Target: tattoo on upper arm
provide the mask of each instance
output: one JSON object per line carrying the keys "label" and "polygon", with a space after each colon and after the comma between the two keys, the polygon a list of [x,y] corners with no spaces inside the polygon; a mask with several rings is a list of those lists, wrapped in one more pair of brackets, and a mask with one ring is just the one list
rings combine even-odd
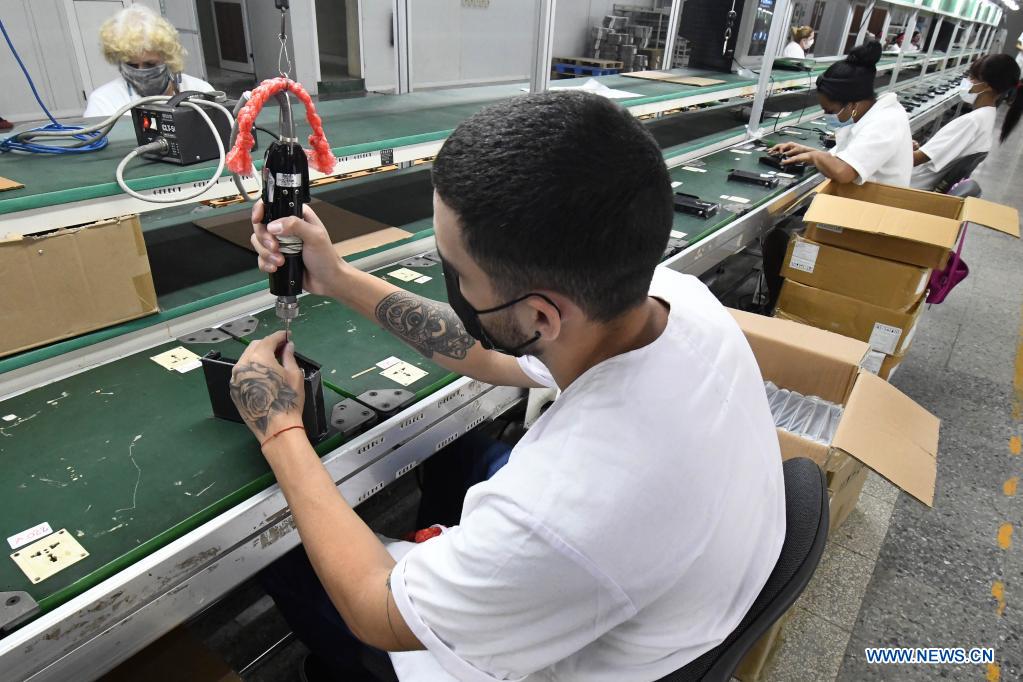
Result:
{"label": "tattoo on upper arm", "polygon": [[289,410],[295,407],[298,395],[285,381],[283,377],[264,365],[255,362],[236,366],[231,379],[230,393],[244,420],[254,425],[261,433],[265,433],[271,416],[276,413]]}
{"label": "tattoo on upper arm", "polygon": [[394,333],[424,356],[430,358],[436,353],[458,360],[464,359],[475,341],[468,333],[450,306],[402,291],[388,295],[380,301],[375,310],[376,317],[380,324]]}

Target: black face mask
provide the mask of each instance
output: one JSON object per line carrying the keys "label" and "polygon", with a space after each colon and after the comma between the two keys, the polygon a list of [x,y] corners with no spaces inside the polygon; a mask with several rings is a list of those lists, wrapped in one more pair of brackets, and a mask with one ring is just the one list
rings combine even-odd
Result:
{"label": "black face mask", "polygon": [[484,328],[479,318],[480,315],[499,312],[533,296],[537,296],[543,299],[557,309],[560,315],[560,308],[548,297],[539,293],[529,293],[500,305],[485,310],[475,310],[462,295],[458,274],[440,257],[443,269],[448,298],[448,302],[464,326],[468,334],[481,343],[484,349],[493,350],[515,357],[522,357],[525,353],[525,349],[536,342],[542,337],[538,330],[533,337],[521,343],[511,347],[504,347],[494,341]]}

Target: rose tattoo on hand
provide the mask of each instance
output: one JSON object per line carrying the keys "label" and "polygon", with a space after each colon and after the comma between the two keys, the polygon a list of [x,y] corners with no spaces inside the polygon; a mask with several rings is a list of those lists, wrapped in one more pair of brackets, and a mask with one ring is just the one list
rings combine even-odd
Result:
{"label": "rose tattoo on hand", "polygon": [[232,376],[230,392],[242,418],[262,434],[266,433],[271,418],[275,415],[295,409],[297,405],[298,394],[285,381],[284,377],[261,363],[252,362],[242,365],[236,365]]}

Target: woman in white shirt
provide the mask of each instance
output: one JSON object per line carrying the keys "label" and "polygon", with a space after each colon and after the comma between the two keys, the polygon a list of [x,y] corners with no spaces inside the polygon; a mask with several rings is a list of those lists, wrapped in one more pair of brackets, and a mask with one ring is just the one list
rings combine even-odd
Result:
{"label": "woman in white shirt", "polygon": [[790,32],[791,40],[784,48],[782,56],[786,58],[804,59],[814,43],[814,30],[809,26],[801,26],[799,27],[791,27]]}
{"label": "woman in white shirt", "polygon": [[930,190],[939,182],[950,164],[963,157],[988,151],[992,148],[998,105],[1009,100],[1010,105],[1001,130],[1000,138],[1003,142],[1017,125],[1023,106],[1023,97],[1017,96],[1021,71],[1014,59],[1003,53],[982,56],[972,64],[967,76],[960,85],[959,95],[964,103],[972,105],[973,109],[942,127],[931,139],[919,147],[914,143],[912,184],[914,188]]}
{"label": "woman in white shirt", "polygon": [[101,26],[99,37],[104,56],[108,62],[118,67],[121,76],[95,89],[89,96],[83,117],[110,116],[123,106],[141,97],[164,94],[171,95],[181,91],[194,90],[209,92],[215,90],[208,82],[183,73],[185,52],[180,43],[176,29],[168,22],[147,7],[138,5],[122,9]]}
{"label": "woman in white shirt", "polygon": [[784,163],[813,163],[821,173],[839,183],[857,183],[872,182],[909,187],[912,168],[912,138],[908,116],[894,93],[887,93],[878,98],[874,90],[876,67],[881,55],[881,44],[873,42],[857,46],[844,61],[834,63],[817,80],[818,101],[824,111],[827,125],[835,130],[837,144],[831,151],[820,151],[791,141],[772,147],[772,153],[783,153],[788,157]]}

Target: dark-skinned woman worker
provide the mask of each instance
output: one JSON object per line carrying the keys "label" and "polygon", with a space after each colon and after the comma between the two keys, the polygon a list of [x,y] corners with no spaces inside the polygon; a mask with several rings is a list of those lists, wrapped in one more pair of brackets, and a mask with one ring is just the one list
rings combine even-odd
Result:
{"label": "dark-skinned woman worker", "polygon": [[972,111],[956,118],[942,128],[922,146],[914,145],[913,160],[914,166],[911,183],[914,188],[930,190],[941,180],[947,167],[959,158],[989,151],[993,144],[998,105],[1007,101],[1009,105],[1000,133],[1000,141],[1005,141],[1017,124],[1023,111],[1023,97],[1019,93],[1021,69],[1013,58],[1005,54],[983,55],[971,65],[968,75],[960,85],[959,95],[963,102],[973,106]]}
{"label": "dark-skinned woman worker", "polygon": [[782,143],[771,149],[772,153],[783,153],[788,157],[785,163],[813,163],[823,175],[837,182],[861,184],[868,181],[905,187],[909,186],[913,164],[911,131],[908,116],[893,92],[877,97],[874,88],[876,67],[881,55],[881,44],[874,42],[855,47],[844,61],[834,63],[817,80],[818,100],[825,113],[826,123],[835,130],[837,144],[831,151],[822,151],[792,142]]}
{"label": "dark-skinned woman worker", "polygon": [[[771,148],[771,153],[783,153],[788,157],[785,162],[814,164],[821,173],[836,182],[861,184],[868,181],[905,187],[909,186],[913,163],[912,137],[908,116],[893,92],[877,97],[874,88],[876,67],[881,55],[881,43],[873,42],[855,47],[845,60],[832,64],[817,80],[818,99],[828,126],[835,130],[836,146],[830,151],[818,150],[789,141]],[[762,244],[764,277],[769,293],[767,313],[773,308],[779,296],[783,280],[780,273],[790,236],[802,224],[800,219],[777,227],[766,235]]]}

